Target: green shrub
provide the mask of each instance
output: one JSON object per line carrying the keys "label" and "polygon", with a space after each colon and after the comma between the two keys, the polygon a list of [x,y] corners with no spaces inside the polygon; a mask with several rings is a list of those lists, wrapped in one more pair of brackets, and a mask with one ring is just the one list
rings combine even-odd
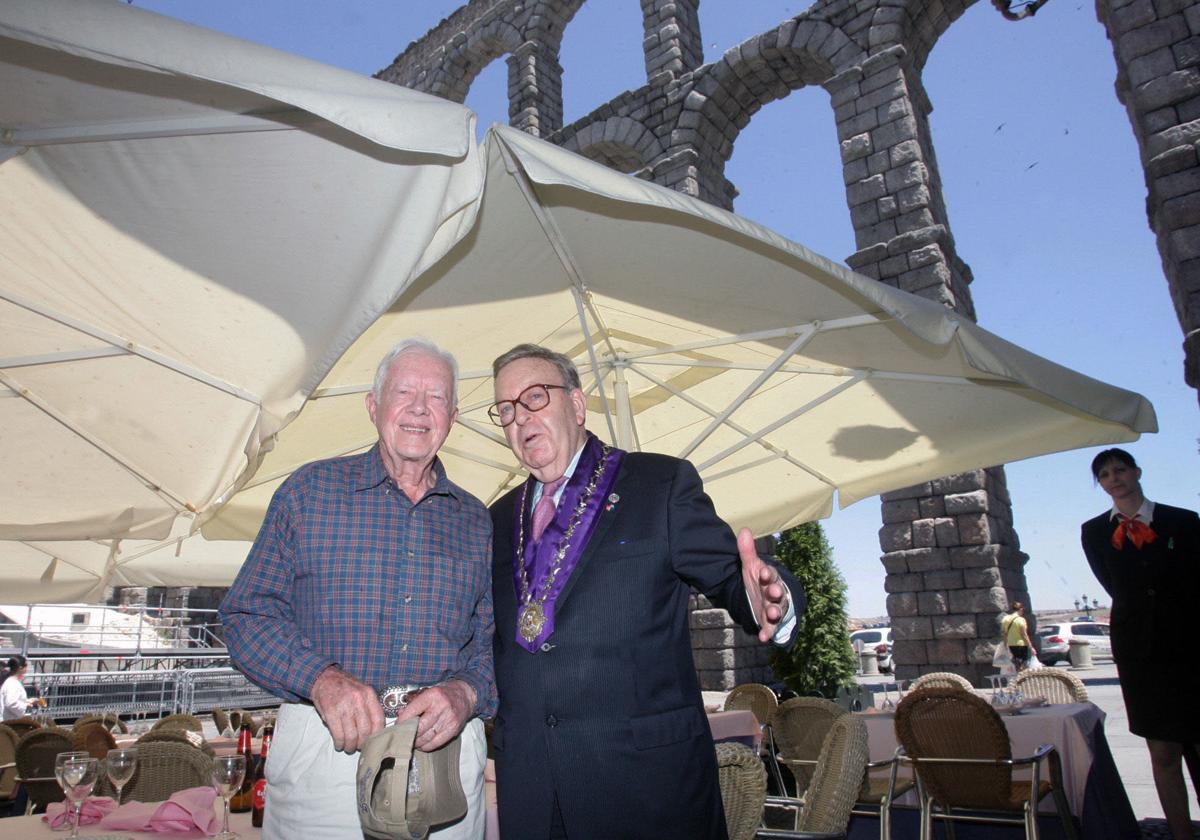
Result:
{"label": "green shrub", "polygon": [[790,650],[773,649],[771,663],[775,676],[799,695],[833,697],[840,686],[853,684],[856,671],[856,658],[848,640],[845,581],[833,563],[832,552],[819,523],[810,521],[781,534],[776,553],[778,560],[796,576],[804,586],[808,601],[807,609],[800,622],[795,642]]}

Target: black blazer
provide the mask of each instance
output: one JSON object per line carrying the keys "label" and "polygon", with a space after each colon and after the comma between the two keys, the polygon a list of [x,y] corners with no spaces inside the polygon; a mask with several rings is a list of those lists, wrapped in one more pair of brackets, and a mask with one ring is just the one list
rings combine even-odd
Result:
{"label": "black blazer", "polygon": [[[512,553],[514,508],[520,495],[518,488],[493,504],[494,546],[495,665],[500,704],[493,735],[500,825],[506,837],[547,838],[555,796],[571,840],[726,838],[713,746],[693,662],[688,623],[689,585],[728,610],[747,631],[758,632],[745,596],[734,534],[717,516],[692,464],[662,455],[631,453],[625,455],[612,490],[620,499],[605,512],[557,602],[555,632],[535,655],[515,644],[516,609]],[[805,607],[803,588],[782,568],[799,616]]]}
{"label": "black blazer", "polygon": [[1081,538],[1084,552],[1093,572],[1112,600],[1111,627],[1113,653],[1115,661],[1169,661],[1175,658],[1179,641],[1189,637],[1193,611],[1200,598],[1200,517],[1193,511],[1155,503],[1151,527],[1157,535],[1156,540],[1137,549],[1127,539],[1121,550],[1114,549],[1110,541],[1118,522],[1108,511],[1082,524]]}

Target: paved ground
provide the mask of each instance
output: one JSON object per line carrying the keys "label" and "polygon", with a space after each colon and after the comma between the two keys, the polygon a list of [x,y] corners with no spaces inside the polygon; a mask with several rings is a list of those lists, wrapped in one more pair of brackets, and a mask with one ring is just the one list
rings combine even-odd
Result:
{"label": "paved ground", "polygon": [[[1082,679],[1088,689],[1089,699],[1106,712],[1105,733],[1135,814],[1139,820],[1161,819],[1163,815],[1153,783],[1149,757],[1144,740],[1130,733],[1115,666],[1109,661],[1098,661],[1091,670],[1072,670],[1074,674]],[[887,675],[859,677],[860,683],[871,686],[876,693],[877,703],[882,701],[882,685],[890,680]],[[1191,814],[1194,821],[1200,820],[1200,807],[1195,793],[1188,778],[1187,782],[1191,798]],[[1172,697],[1169,688],[1163,692],[1163,702],[1195,702],[1195,698]]]}

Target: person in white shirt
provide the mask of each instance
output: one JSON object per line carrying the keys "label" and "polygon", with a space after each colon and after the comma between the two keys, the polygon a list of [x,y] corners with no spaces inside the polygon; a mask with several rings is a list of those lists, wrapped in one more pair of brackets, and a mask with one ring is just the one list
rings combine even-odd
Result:
{"label": "person in white shirt", "polygon": [[30,699],[23,683],[28,664],[25,656],[15,655],[7,660],[4,667],[0,672],[0,719],[5,721],[25,716],[33,706],[42,704],[39,698]]}

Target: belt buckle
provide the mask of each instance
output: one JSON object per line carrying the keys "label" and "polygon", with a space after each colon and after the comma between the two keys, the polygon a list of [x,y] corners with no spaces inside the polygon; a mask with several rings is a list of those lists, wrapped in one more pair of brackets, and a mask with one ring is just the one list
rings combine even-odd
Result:
{"label": "belt buckle", "polygon": [[395,718],[401,710],[426,687],[408,685],[406,686],[389,686],[379,693],[379,700],[386,718]]}

